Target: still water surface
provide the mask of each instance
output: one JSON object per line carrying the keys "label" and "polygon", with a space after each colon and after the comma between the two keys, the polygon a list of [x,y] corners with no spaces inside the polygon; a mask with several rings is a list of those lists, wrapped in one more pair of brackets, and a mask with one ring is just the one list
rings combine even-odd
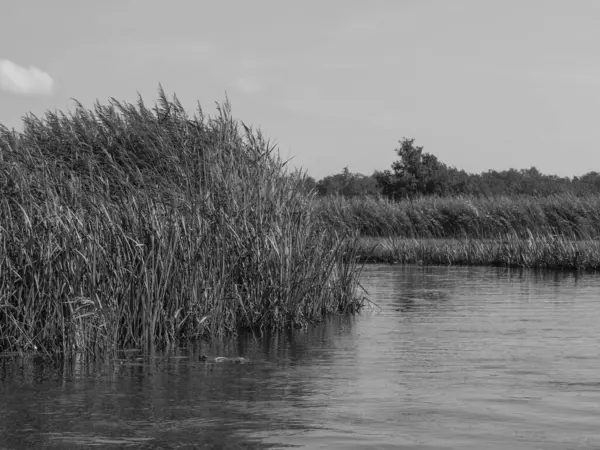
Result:
{"label": "still water surface", "polygon": [[[442,268],[366,266],[362,281],[376,306],[355,317],[339,317],[318,328],[291,335],[262,338],[247,337],[227,344],[200,344],[152,357],[130,352],[112,364],[50,361],[39,358],[0,357],[0,449],[51,448],[214,448],[467,449],[600,449],[600,276],[483,268]],[[242,356],[250,360],[245,364],[199,362],[202,352],[213,356]]]}

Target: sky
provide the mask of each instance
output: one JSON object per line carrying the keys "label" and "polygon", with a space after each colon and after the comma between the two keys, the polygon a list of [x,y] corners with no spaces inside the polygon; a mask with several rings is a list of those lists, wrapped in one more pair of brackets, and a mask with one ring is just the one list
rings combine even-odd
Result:
{"label": "sky", "polygon": [[600,169],[600,2],[593,0],[509,0],[499,1],[463,0],[249,0],[172,0],[104,0],[95,2],[76,0],[3,0],[0,18],[0,124],[18,129],[25,114],[74,110],[74,98],[88,108],[112,98],[135,103],[139,91],[148,106],[155,103],[159,82],[169,96],[174,93],[191,114],[199,102],[206,113],[215,114],[215,103],[230,99],[235,117],[259,129],[278,144],[281,155],[317,179],[348,168],[351,172],[367,174],[390,168],[400,139],[409,138],[446,164],[471,172],[537,167],[543,173],[572,176]]}

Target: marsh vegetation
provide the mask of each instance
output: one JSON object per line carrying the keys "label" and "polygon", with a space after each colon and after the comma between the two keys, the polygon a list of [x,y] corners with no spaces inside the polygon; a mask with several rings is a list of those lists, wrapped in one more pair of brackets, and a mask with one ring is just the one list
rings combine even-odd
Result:
{"label": "marsh vegetation", "polygon": [[106,105],[96,104],[91,111],[79,105],[73,113],[48,112],[42,119],[31,115],[23,119],[23,132],[0,128],[0,351],[40,351],[44,353],[79,351],[108,351],[121,348],[164,346],[187,339],[234,334],[243,328],[259,331],[309,326],[332,313],[355,312],[364,301],[357,289],[356,241],[352,233],[332,229],[320,219],[311,195],[299,188],[305,176],[287,168],[268,138],[232,118],[229,103],[219,106],[216,117],[206,117],[201,108],[190,118],[175,96],[171,102],[161,89],[155,107],[112,100]]}
{"label": "marsh vegetation", "polygon": [[359,232],[362,237],[360,253],[362,260],[372,261],[427,264],[457,264],[587,270],[599,270],[600,264],[600,173],[590,172],[580,177],[566,178],[541,174],[535,167],[525,170],[488,171],[481,174],[469,174],[446,165],[414,144],[414,139],[403,139],[395,151],[399,159],[392,164],[392,171],[377,171],[370,177],[351,173],[346,167],[340,174],[324,178],[315,184],[319,193],[319,209],[322,219],[334,229]]}
{"label": "marsh vegetation", "polygon": [[[79,104],[73,113],[49,112],[43,117],[25,116],[21,133],[0,125],[0,351],[36,351],[45,353],[98,352],[169,345],[191,339],[229,336],[246,329],[258,332],[306,327],[332,314],[358,311],[364,303],[359,284],[360,264],[366,261],[423,264],[455,264],[587,270],[600,270],[600,200],[595,172],[574,181],[544,176],[535,170],[471,176],[447,167],[405,138],[397,152],[400,159],[387,171],[359,177],[345,169],[341,175],[318,183],[282,162],[274,145],[261,133],[234,119],[227,101],[219,107],[215,117],[206,116],[200,108],[190,117],[175,97],[170,101],[160,88],[157,103],[149,109],[140,98],[135,105],[112,100],[88,110]],[[331,186],[335,195],[323,195]]]}
{"label": "marsh vegetation", "polygon": [[362,236],[359,253],[361,260],[376,262],[457,265],[488,265],[514,267],[580,270],[600,270],[600,197],[593,195],[582,197],[554,195],[549,197],[502,197],[488,198],[466,197],[425,197],[397,202],[384,199],[329,197],[320,199],[319,208],[321,218],[333,228],[340,230],[358,230]]}
{"label": "marsh vegetation", "polygon": [[425,197],[395,201],[383,198],[365,197],[356,198],[326,197],[319,199],[319,209],[321,216],[330,226],[340,230],[345,229],[357,230],[364,236],[394,236],[406,238],[449,239],[461,238],[486,239],[504,237],[526,239],[532,236],[562,236],[569,239],[586,240],[600,237],[600,195],[589,195],[581,197],[565,194],[544,197],[522,196],[504,196],[482,197],[469,196]]}

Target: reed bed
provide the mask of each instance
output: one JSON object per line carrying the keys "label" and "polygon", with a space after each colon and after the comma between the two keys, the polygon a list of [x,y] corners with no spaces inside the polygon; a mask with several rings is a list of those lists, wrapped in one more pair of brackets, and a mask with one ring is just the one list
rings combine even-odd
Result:
{"label": "reed bed", "polygon": [[560,236],[530,236],[524,240],[515,236],[511,238],[481,239],[408,239],[391,237],[383,238],[365,238],[360,242],[359,257],[362,261],[369,262],[397,263],[427,265],[483,265],[543,269],[590,271],[600,271],[600,240],[573,240]]}
{"label": "reed bed", "polygon": [[322,221],[313,198],[302,193],[303,174],[288,171],[273,146],[261,133],[233,120],[228,102],[219,107],[216,117],[205,117],[200,107],[193,117],[188,116],[176,97],[168,101],[161,88],[156,106],[148,109],[140,98],[136,105],[115,101],[87,110],[79,105],[74,113],[47,113],[44,118],[25,117],[23,133],[0,127],[0,351],[40,351],[49,354],[74,351],[103,352],[126,348],[150,348],[202,337],[231,335],[244,328],[260,331],[308,326],[333,313],[355,312],[364,304],[358,290],[357,237],[346,230],[335,230]]}
{"label": "reed bed", "polygon": [[495,239],[501,237],[528,239],[532,234],[541,238],[552,236],[561,236],[569,239],[586,240],[600,237],[600,196],[594,195],[579,197],[564,194],[545,197],[506,197],[484,198],[462,196],[456,197],[426,197],[398,202],[370,197],[364,198],[325,197],[319,199],[318,209],[321,217],[330,226],[338,230],[356,230],[363,236],[393,236],[405,238],[430,239],[451,238]]}

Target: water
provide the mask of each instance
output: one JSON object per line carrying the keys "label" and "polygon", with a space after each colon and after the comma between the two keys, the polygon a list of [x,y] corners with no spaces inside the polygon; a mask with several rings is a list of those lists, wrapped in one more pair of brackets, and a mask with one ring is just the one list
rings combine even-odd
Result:
{"label": "water", "polygon": [[[257,339],[250,337],[211,347],[194,346],[151,357],[134,352],[125,353],[117,363],[58,362],[33,357],[0,356],[0,449],[51,448],[299,448],[386,449],[599,449],[600,441],[600,276],[481,268],[439,268],[367,266],[362,283],[378,306],[356,317],[335,318],[319,328],[295,334]],[[244,356],[250,360],[246,364],[199,362],[201,352],[216,356]]]}

